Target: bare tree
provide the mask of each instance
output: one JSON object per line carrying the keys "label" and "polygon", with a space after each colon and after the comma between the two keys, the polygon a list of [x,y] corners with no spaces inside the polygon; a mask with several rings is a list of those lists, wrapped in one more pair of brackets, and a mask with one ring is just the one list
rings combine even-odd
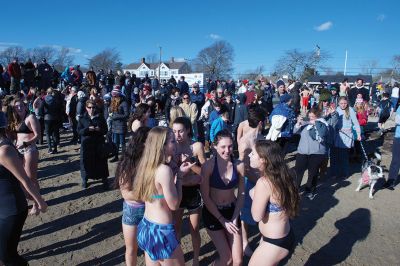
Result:
{"label": "bare tree", "polygon": [[26,52],[25,51],[21,46],[13,46],[6,48],[4,51],[0,52],[0,62],[3,66],[7,66],[15,57],[17,57],[21,63],[22,62],[25,61]]}
{"label": "bare tree", "polygon": [[379,63],[377,59],[376,61],[375,59],[373,60],[368,60],[360,64],[361,70],[361,72],[368,75],[372,75],[375,69],[376,70],[377,68]]}
{"label": "bare tree", "polygon": [[56,54],[55,59],[53,62],[54,66],[58,71],[62,72],[65,68],[65,67],[73,65],[74,57],[71,53],[70,49],[65,47],[62,47]]}
{"label": "bare tree", "polygon": [[44,58],[46,59],[48,63],[52,63],[57,52],[55,48],[49,46],[45,46],[43,47],[39,47],[27,50],[26,56],[32,60],[32,62],[39,62]]}
{"label": "bare tree", "polygon": [[275,70],[273,72],[280,76],[284,75],[288,75],[292,79],[304,78],[313,72],[316,72],[318,68],[323,66],[322,64],[327,61],[330,56],[328,52],[319,50],[318,48],[317,52],[311,51],[302,52],[296,49],[286,51],[284,55],[280,58],[278,60],[275,66]]}
{"label": "bare tree", "polygon": [[253,80],[257,80],[265,71],[265,67],[262,65],[259,66],[252,70],[245,71],[245,73],[240,75],[239,78],[239,79],[243,80],[244,79]]}
{"label": "bare tree", "polygon": [[400,55],[397,55],[393,56],[392,62],[392,66],[393,68],[392,73],[391,75],[397,79],[400,79]]}
{"label": "bare tree", "polygon": [[97,70],[99,69],[110,70],[108,69],[115,70],[117,65],[117,64],[120,60],[120,55],[118,51],[117,52],[115,48],[108,48],[93,56],[92,58],[88,59],[88,65],[90,69],[92,67]]}
{"label": "bare tree", "polygon": [[205,48],[200,51],[197,56],[193,63],[194,67],[196,71],[203,72],[205,76],[213,79],[228,78],[232,74],[233,70],[233,66],[234,50],[231,44],[226,41],[220,40],[222,41],[217,41],[208,47]]}

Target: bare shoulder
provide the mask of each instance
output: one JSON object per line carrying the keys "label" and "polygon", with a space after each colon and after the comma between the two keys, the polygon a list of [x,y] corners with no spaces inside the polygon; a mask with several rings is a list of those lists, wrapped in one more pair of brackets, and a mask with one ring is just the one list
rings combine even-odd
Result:
{"label": "bare shoulder", "polygon": [[202,151],[204,151],[204,145],[200,142],[196,142],[192,144],[193,150],[193,151],[196,155]]}
{"label": "bare shoulder", "polygon": [[172,170],[168,165],[162,164],[157,168],[157,169],[155,173],[155,179],[158,183],[162,183],[158,181],[164,180],[168,180],[168,179],[164,177],[172,177],[173,175]]}
{"label": "bare shoulder", "polygon": [[244,162],[241,160],[235,160],[234,163],[236,166],[237,171],[243,176],[244,176],[245,166]]}

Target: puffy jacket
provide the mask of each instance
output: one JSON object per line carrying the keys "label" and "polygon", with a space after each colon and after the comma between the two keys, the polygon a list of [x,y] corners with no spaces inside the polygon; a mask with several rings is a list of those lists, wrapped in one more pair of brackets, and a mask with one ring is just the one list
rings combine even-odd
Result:
{"label": "puffy jacket", "polygon": [[117,133],[119,134],[126,133],[127,129],[127,122],[129,115],[128,102],[124,99],[120,99],[122,100],[118,108],[117,112],[113,112],[112,115],[112,133]]}
{"label": "puffy jacket", "polygon": [[281,129],[281,137],[290,137],[294,134],[293,133],[294,126],[296,122],[296,117],[294,111],[285,103],[279,103],[273,110],[269,118],[271,122],[273,116],[276,115],[281,115],[287,118]]}

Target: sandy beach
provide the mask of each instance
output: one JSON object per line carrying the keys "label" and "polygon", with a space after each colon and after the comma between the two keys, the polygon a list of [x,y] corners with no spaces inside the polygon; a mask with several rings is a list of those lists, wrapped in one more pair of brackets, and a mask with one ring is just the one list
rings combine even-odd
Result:
{"label": "sandy beach", "polygon": [[[27,218],[18,251],[34,266],[39,265],[124,265],[124,243],[121,227],[122,200],[118,190],[103,191],[100,181],[90,181],[88,189],[84,190],[80,187],[79,160],[79,146],[65,146],[70,137],[70,133],[62,133],[62,146],[58,154],[48,156],[46,146],[40,146],[39,180],[42,194],[49,205],[48,212],[39,216]],[[368,198],[368,188],[355,192],[360,174],[359,166],[352,164],[352,177],[345,180],[334,180],[327,178],[320,180],[316,198],[312,201],[302,197],[301,213],[292,223],[298,245],[285,263],[291,265],[400,265],[400,224],[400,186],[393,191],[380,189],[384,180],[380,180],[373,201]],[[394,132],[388,132],[382,140],[374,132],[368,141],[369,152],[380,146],[383,158],[382,162],[386,177],[391,158],[391,145]],[[217,255],[203,225],[201,231],[202,240],[200,265],[209,265]],[[182,243],[186,264],[190,266],[192,257],[190,235],[185,221]],[[251,234],[251,244],[254,249],[259,239],[258,228],[253,228]],[[112,182],[116,164],[110,164],[110,184]],[[294,153],[289,153],[287,159],[291,167],[294,165]],[[139,265],[144,265],[144,254],[139,252]],[[246,257],[245,264],[249,261]]]}

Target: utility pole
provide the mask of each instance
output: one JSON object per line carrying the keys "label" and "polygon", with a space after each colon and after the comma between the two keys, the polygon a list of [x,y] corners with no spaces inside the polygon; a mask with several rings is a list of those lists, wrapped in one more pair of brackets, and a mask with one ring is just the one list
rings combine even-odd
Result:
{"label": "utility pole", "polygon": [[163,47],[159,46],[160,51],[159,64],[158,75],[159,83],[161,80],[160,74],[161,64],[161,58],[162,48]]}
{"label": "utility pole", "polygon": [[345,58],[344,71],[344,75],[346,75],[347,67],[348,52],[346,49],[345,54]]}

